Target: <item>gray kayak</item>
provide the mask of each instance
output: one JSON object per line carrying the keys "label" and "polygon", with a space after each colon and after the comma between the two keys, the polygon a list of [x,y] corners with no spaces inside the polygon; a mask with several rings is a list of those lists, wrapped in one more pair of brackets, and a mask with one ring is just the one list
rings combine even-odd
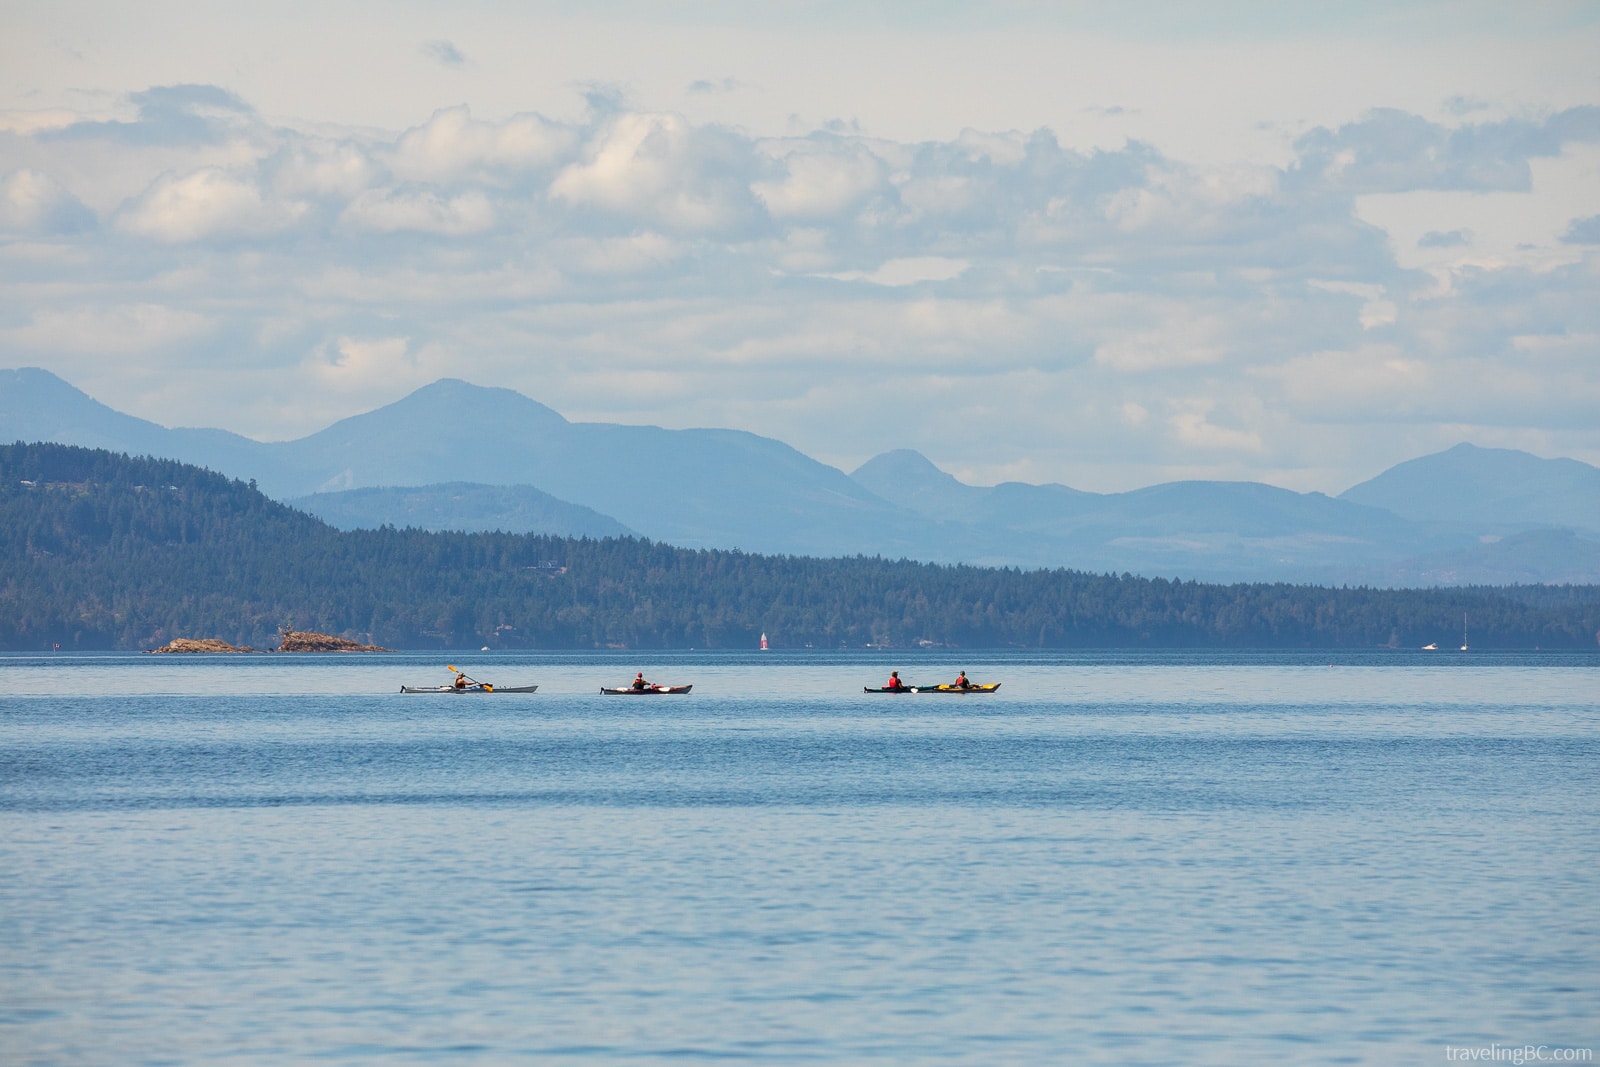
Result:
{"label": "gray kayak", "polygon": [[401,686],[400,692],[410,694],[464,693],[534,693],[538,689],[538,685],[518,686],[486,685],[478,684],[459,688],[452,685],[426,686]]}

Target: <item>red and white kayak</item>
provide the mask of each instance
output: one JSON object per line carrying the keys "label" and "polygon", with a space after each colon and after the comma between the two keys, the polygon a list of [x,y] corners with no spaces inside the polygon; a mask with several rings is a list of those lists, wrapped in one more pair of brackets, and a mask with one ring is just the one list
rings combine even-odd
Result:
{"label": "red and white kayak", "polygon": [[971,694],[993,693],[999,689],[1001,683],[974,684],[963,687],[948,684],[903,686],[896,688],[880,687],[864,687],[864,693],[875,693],[925,694],[936,693]]}
{"label": "red and white kayak", "polygon": [[601,687],[601,693],[608,695],[655,695],[684,694],[690,692],[693,684],[679,685],[665,685],[655,684],[641,688],[626,687],[618,688]]}

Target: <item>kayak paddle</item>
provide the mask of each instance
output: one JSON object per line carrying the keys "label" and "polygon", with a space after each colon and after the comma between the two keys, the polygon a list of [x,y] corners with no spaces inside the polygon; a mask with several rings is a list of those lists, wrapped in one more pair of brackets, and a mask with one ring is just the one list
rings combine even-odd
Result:
{"label": "kayak paddle", "polygon": [[470,683],[479,686],[489,692],[494,692],[492,684],[479,682],[469,676],[467,676],[452,665],[447,665],[447,669],[462,676]]}

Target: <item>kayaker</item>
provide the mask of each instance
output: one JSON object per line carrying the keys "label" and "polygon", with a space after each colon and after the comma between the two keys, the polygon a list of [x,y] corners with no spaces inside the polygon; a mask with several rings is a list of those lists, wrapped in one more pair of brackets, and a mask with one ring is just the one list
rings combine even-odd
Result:
{"label": "kayaker", "polygon": [[954,682],[954,687],[963,689],[970,688],[971,684],[968,679],[963,668]]}
{"label": "kayaker", "polygon": [[899,690],[905,687],[898,674],[897,670],[891,672],[889,679],[885,684],[884,688],[890,690]]}
{"label": "kayaker", "polygon": [[461,672],[457,672],[453,684],[456,689],[464,689],[468,687],[469,683],[465,675]]}
{"label": "kayaker", "polygon": [[652,687],[652,684],[645,680],[642,672],[638,672],[630,687],[636,690],[644,690]]}

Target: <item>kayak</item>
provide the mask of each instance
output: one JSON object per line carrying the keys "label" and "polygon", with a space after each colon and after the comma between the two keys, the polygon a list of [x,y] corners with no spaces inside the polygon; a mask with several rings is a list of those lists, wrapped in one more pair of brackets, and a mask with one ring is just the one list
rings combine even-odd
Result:
{"label": "kayak", "polygon": [[654,685],[641,689],[636,689],[631,687],[615,688],[601,687],[601,693],[608,695],[647,695],[684,694],[689,692],[692,688],[692,684],[684,685]]}
{"label": "kayak", "polygon": [[975,684],[964,687],[945,684],[924,686],[916,685],[897,688],[877,687],[864,687],[864,693],[941,693],[964,694],[993,693],[998,689],[1002,683],[988,683],[986,684]]}
{"label": "kayak", "polygon": [[427,686],[401,686],[400,692],[410,694],[461,693],[533,693],[538,689],[538,685],[518,686],[485,685],[477,684],[464,687],[457,687],[453,685]]}

